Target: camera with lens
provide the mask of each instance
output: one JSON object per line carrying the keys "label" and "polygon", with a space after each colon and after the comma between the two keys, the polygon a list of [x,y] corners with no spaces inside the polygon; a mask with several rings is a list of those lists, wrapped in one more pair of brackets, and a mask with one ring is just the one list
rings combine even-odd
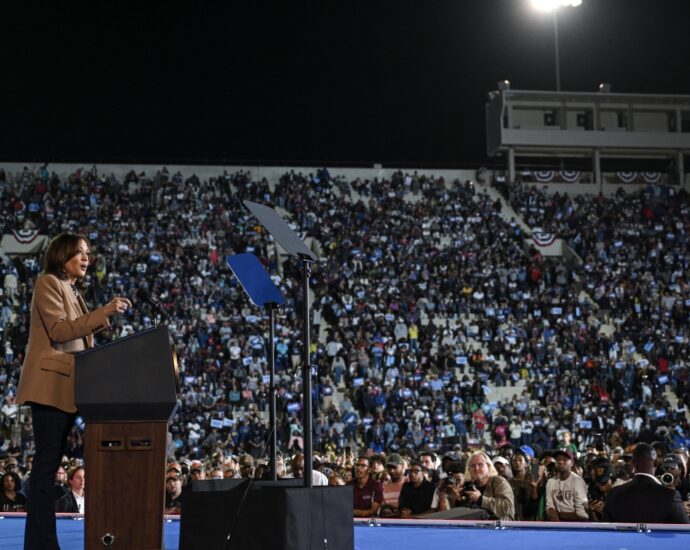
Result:
{"label": "camera with lens", "polygon": [[616,464],[616,468],[615,475],[616,479],[620,479],[624,477],[626,474],[625,466],[625,462],[622,460],[618,460]]}
{"label": "camera with lens", "polygon": [[673,487],[675,482],[675,479],[673,474],[669,472],[665,472],[658,476],[658,478],[663,485],[667,487]]}
{"label": "camera with lens", "polygon": [[478,490],[473,481],[465,481],[462,486],[462,492],[460,500],[455,504],[464,507],[472,507],[472,502],[467,493]]}
{"label": "camera with lens", "polygon": [[478,489],[477,488],[473,481],[465,481],[463,485],[463,492],[468,492],[475,491]]}

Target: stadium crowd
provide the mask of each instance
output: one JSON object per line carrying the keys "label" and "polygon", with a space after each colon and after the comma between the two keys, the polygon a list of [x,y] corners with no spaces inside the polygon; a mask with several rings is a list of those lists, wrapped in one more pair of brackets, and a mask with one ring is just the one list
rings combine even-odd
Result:
{"label": "stadium crowd", "polygon": [[[301,355],[299,266],[278,254],[277,246],[242,205],[243,199],[272,204],[288,213],[293,225],[322,259],[313,268],[312,363],[316,372],[313,396],[315,465],[329,482],[377,488],[355,507],[355,514],[412,515],[466,504],[502,518],[602,519],[604,488],[631,477],[635,443],[654,444],[658,474],[674,459],[674,486],[686,487],[688,371],[687,365],[689,289],[685,276],[688,197],[654,189],[607,198],[550,196],[534,188],[506,185],[501,191],[529,225],[558,233],[583,260],[582,265],[542,256],[517,223],[503,221],[500,204],[472,183],[396,172],[390,179],[343,179],[322,169],[309,174],[286,172],[278,182],[253,181],[248,172],[223,173],[204,180],[161,169],[151,176],[132,171],[122,180],[95,170],[79,170],[64,178],[44,168],[11,174],[0,171],[0,216],[3,234],[29,228],[50,236],[64,230],[82,231],[91,242],[96,262],[87,278],[86,303],[101,303],[115,294],[134,296],[139,287],[160,299],[168,313],[183,377],[179,409],[171,424],[167,484],[170,512],[191,476],[231,477],[265,469],[267,426],[266,314],[252,307],[224,264],[227,255],[252,251],[263,262],[288,302],[278,313],[276,355],[279,407],[278,437],[287,475],[300,476],[294,465],[302,445],[301,387],[297,373]],[[2,396],[0,457],[7,457],[22,476],[6,483],[16,488],[30,472],[32,450],[30,420],[14,401],[26,341],[32,283],[41,268],[39,255],[3,257],[0,377]],[[140,306],[116,323],[108,338],[116,339],[153,324],[152,312]],[[579,495],[577,503],[559,510],[548,490],[549,479],[574,480],[570,472],[583,480],[559,494]],[[79,424],[71,434],[65,466],[75,468],[83,450]],[[496,402],[491,388],[516,387],[514,398]],[[667,386],[677,392],[678,404],[672,408],[664,392]]]}

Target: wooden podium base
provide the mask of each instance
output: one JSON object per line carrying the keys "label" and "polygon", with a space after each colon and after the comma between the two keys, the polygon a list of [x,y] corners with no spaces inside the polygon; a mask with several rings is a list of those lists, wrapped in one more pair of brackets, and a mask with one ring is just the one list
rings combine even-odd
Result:
{"label": "wooden podium base", "polygon": [[163,550],[163,528],[167,434],[167,421],[153,422],[100,422],[87,423],[85,434],[85,469],[86,473],[85,504],[85,550],[93,550],[108,548],[127,550]]}

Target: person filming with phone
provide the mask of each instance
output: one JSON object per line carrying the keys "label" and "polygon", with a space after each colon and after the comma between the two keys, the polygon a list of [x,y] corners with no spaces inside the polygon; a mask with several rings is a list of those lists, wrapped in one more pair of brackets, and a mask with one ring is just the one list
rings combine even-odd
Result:
{"label": "person filming with phone", "polygon": [[517,520],[526,520],[535,518],[538,510],[538,503],[539,499],[538,484],[542,471],[540,464],[535,460],[535,453],[531,446],[523,445],[516,450],[513,456],[510,464],[512,473],[512,477],[509,482],[514,491],[516,514]]}

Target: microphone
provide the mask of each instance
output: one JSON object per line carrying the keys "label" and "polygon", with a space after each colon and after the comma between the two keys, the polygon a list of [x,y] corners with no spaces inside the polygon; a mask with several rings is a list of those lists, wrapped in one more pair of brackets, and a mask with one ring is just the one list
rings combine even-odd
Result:
{"label": "microphone", "polygon": [[152,297],[149,294],[144,288],[141,287],[137,289],[136,295],[137,299],[141,302],[148,303],[154,312],[158,313],[161,317],[161,318],[166,320],[168,319],[168,315],[162,304]]}

